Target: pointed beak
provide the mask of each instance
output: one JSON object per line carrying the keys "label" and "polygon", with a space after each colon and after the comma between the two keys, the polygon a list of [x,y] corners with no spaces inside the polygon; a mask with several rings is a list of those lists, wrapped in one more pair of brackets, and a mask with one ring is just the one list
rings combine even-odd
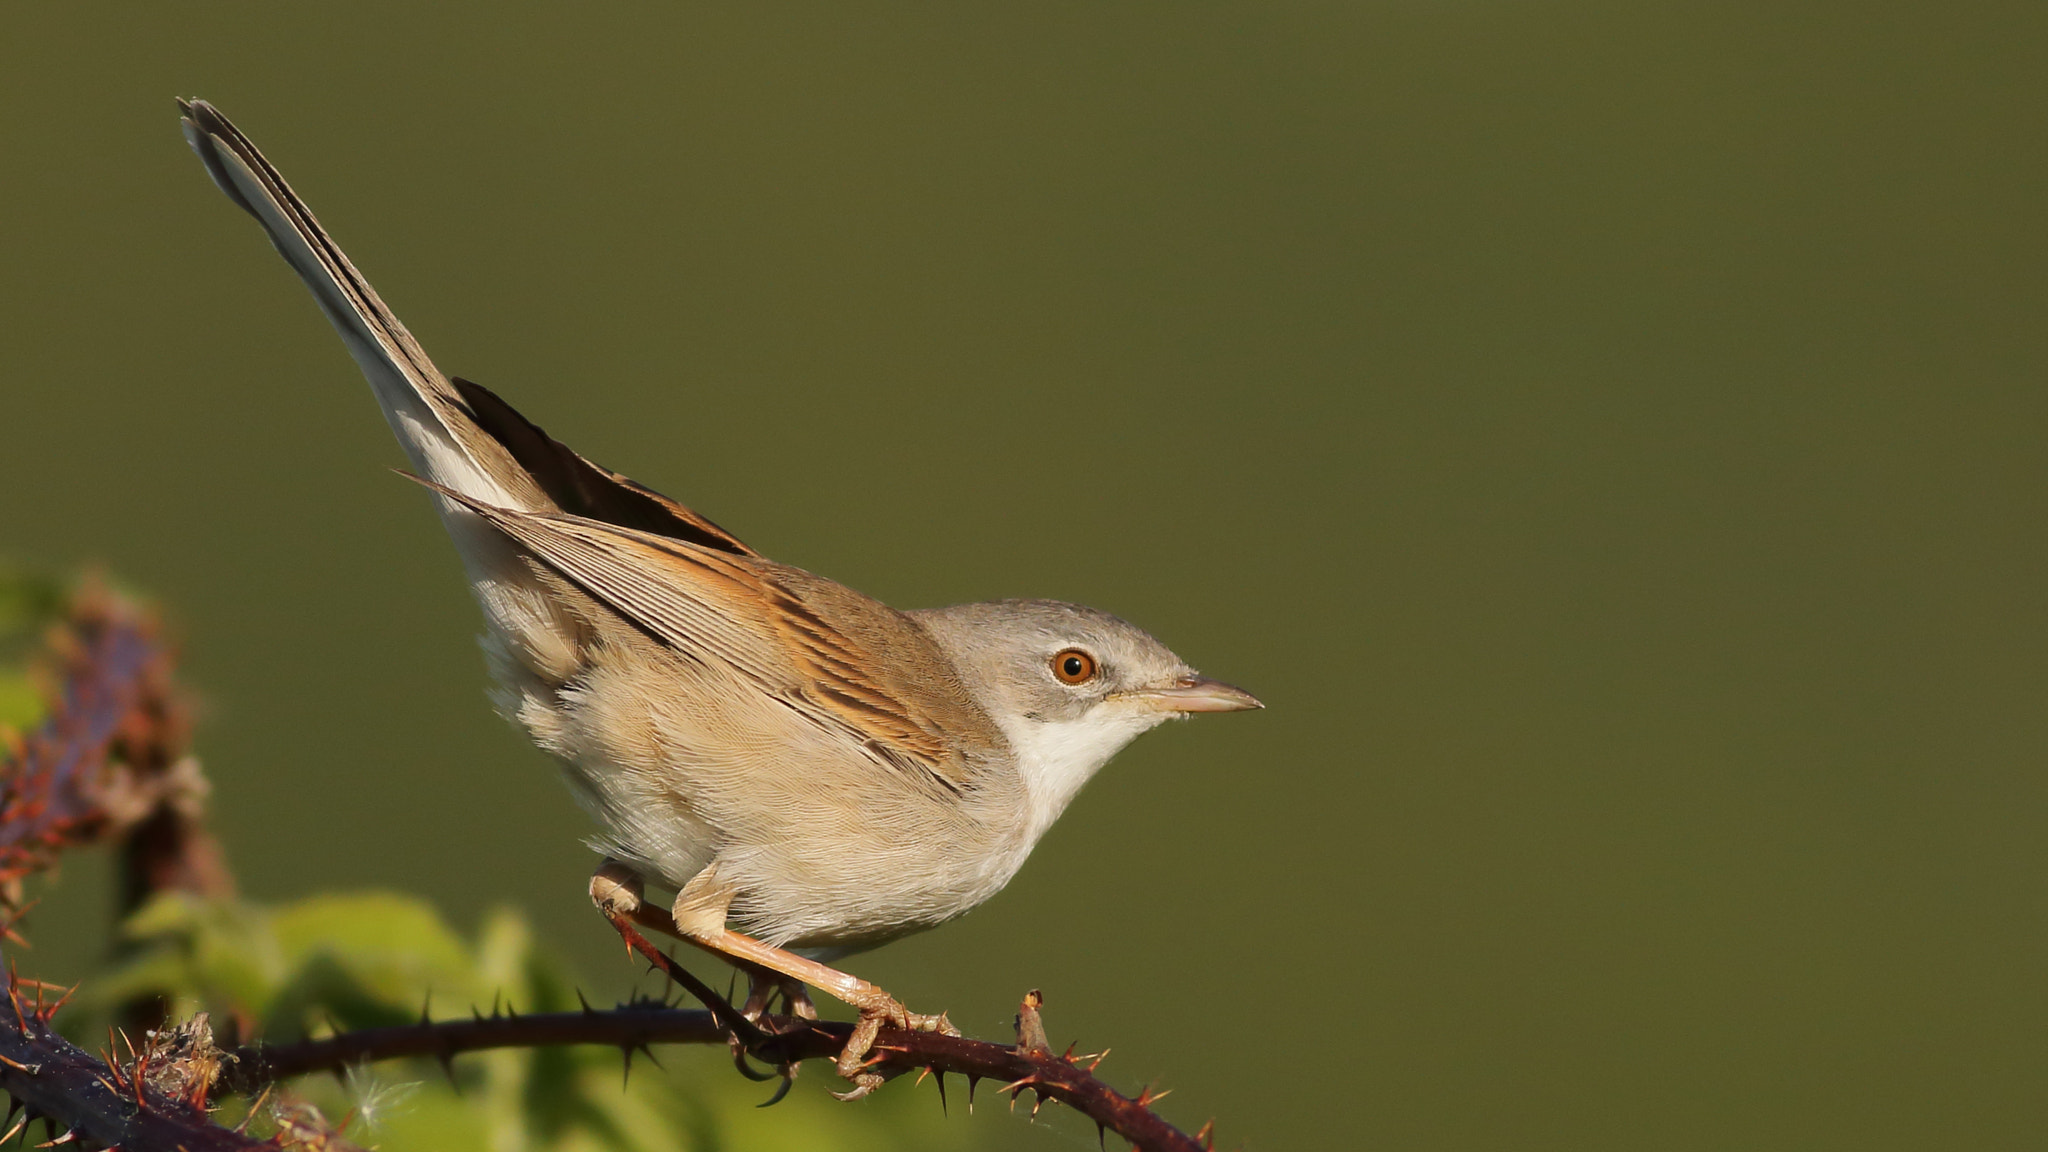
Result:
{"label": "pointed beak", "polygon": [[1160,710],[1181,713],[1226,712],[1264,708],[1263,704],[1249,693],[1235,686],[1205,677],[1190,676],[1167,688],[1141,689],[1118,694],[1123,698],[1145,703]]}

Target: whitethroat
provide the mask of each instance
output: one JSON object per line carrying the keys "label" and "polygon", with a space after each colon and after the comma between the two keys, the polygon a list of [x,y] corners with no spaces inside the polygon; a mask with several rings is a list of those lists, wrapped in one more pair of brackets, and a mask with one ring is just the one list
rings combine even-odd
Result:
{"label": "whitethroat", "polygon": [[[859,1009],[860,1021],[838,1064],[857,1097],[882,1081],[862,1064],[880,1026],[951,1029],[944,1018],[912,1014],[881,989],[823,963],[957,917],[1001,889],[1085,782],[1132,738],[1172,717],[1261,707],[1246,691],[1202,676],[1146,632],[1099,610],[1047,600],[1008,600],[902,612],[820,576],[766,559],[699,513],[578,456],[482,386],[442,374],[258,149],[210,104],[181,101],[185,134],[221,191],[255,218],[308,287],[360,366],[419,479],[430,488],[483,611],[497,707],[561,762],[572,792],[603,830],[593,843],[607,856],[590,889],[606,912],[654,923],[750,972],[747,1015],[758,1018],[778,991],[797,1014],[814,1015],[803,987],[811,984]],[[669,920],[642,903],[647,879],[677,889]]]}

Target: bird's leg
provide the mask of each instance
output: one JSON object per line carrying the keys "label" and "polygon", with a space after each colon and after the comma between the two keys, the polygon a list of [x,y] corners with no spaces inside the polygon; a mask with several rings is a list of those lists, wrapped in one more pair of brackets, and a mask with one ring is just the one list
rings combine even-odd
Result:
{"label": "bird's leg", "polygon": [[628,866],[609,860],[590,879],[590,892],[593,902],[626,942],[630,951],[635,951],[705,1004],[736,1042],[746,1037],[757,1038],[762,1035],[752,1018],[741,1015],[733,1006],[639,935],[634,925],[646,926],[678,939],[684,939],[667,913],[646,904],[643,899],[644,885],[641,877]]}
{"label": "bird's leg", "polygon": [[[929,1016],[913,1013],[879,987],[826,965],[725,928],[725,919],[735,891],[717,881],[714,864],[684,886],[673,907],[674,930],[687,942],[746,967],[766,969],[785,978],[784,986],[809,984],[858,1009],[861,1017],[837,1061],[837,1071],[855,1087],[840,1097],[849,1100],[865,1095],[883,1082],[884,1077],[867,1069],[865,1062],[882,1025],[959,1035],[945,1015]],[[792,1000],[792,1009],[800,1016],[809,999]]]}
{"label": "bird's leg", "polygon": [[813,1021],[818,1019],[817,1009],[812,1001],[804,984],[796,980],[782,981],[781,988],[788,1013],[796,1018]]}
{"label": "bird's leg", "polygon": [[849,1100],[864,1096],[885,1080],[864,1064],[882,1025],[960,1035],[944,1014],[933,1016],[911,1013],[879,987],[829,966],[726,929],[724,922],[734,891],[717,884],[714,868],[708,867],[684,886],[670,915],[645,903],[642,877],[625,865],[609,860],[592,877],[590,889],[593,900],[616,925],[628,921],[683,940],[750,972],[749,1010],[754,1007],[754,989],[769,986],[761,995],[763,1006],[777,984],[790,999],[793,1015],[815,1019],[815,1008],[802,988],[807,983],[858,1009],[861,1018],[837,1060],[838,1072],[855,1085],[848,1093],[834,1094]]}
{"label": "bird's leg", "polygon": [[589,891],[593,903],[608,916],[620,915],[645,924],[641,917],[644,906],[644,881],[635,871],[623,864],[608,859],[591,877]]}
{"label": "bird's leg", "polygon": [[[678,927],[671,914],[644,901],[644,880],[626,864],[609,859],[594,874],[589,885],[592,900],[607,917],[621,917],[643,927],[681,941],[693,943]],[[763,1006],[776,987],[791,983],[773,971],[729,957],[722,957],[746,973],[749,978],[748,1009],[743,1013],[749,1021],[757,1021],[761,1012],[755,1007],[756,990],[766,988],[761,993]],[[801,983],[793,985],[802,997]]]}
{"label": "bird's leg", "polygon": [[[628,866],[609,859],[591,878],[590,891],[594,903],[627,944],[630,952],[635,952],[703,1002],[727,1034],[737,1070],[755,1081],[776,1077],[754,1073],[746,1058],[755,1045],[770,1034],[758,1028],[759,1012],[753,1008],[755,994],[750,990],[748,1011],[740,1012],[637,933],[636,923],[684,940],[670,915],[643,903],[644,885],[641,877]],[[751,987],[773,986],[781,977],[746,965]],[[795,1077],[795,1063],[783,1062],[778,1070],[784,1084],[774,1099],[779,1100]]]}
{"label": "bird's leg", "polygon": [[767,1014],[768,1006],[773,995],[779,988],[779,980],[772,977],[768,978],[749,972],[748,996],[741,1007],[741,1015],[758,1022]]}
{"label": "bird's leg", "polygon": [[757,967],[747,966],[749,978],[749,993],[741,1014],[758,1023],[766,1013],[775,995],[779,993],[782,997],[787,1014],[805,1020],[817,1020],[817,1012],[802,982]]}

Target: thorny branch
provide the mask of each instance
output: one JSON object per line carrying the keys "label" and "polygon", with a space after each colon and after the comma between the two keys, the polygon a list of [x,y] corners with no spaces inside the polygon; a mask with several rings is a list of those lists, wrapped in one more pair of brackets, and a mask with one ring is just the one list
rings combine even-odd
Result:
{"label": "thorny branch", "polygon": [[[12,1098],[4,1137],[11,1137],[38,1117],[64,1133],[53,1142],[83,1141],[85,1146],[141,1152],[237,1152],[256,1149],[276,1150],[278,1145],[212,1123],[204,1110],[205,1083],[187,1075],[190,1059],[160,1059],[153,1070],[149,1052],[140,1053],[125,1071],[118,1060],[99,1060],[55,1034],[48,1023],[58,1004],[44,1004],[41,984],[9,977],[6,1005],[0,1005],[0,1085]],[[33,983],[36,994],[31,998],[25,990]]]}
{"label": "thorny branch", "polygon": [[[528,1015],[504,1014],[341,1033],[327,1038],[280,1045],[251,1045],[233,1051],[218,1087],[249,1094],[272,1082],[313,1071],[337,1071],[362,1062],[407,1057],[431,1057],[450,1067],[456,1055],[490,1049],[583,1044],[618,1048],[628,1055],[653,1044],[724,1043],[729,1035],[714,1012],[638,1004],[614,1009]],[[1048,1099],[1069,1105],[1146,1152],[1192,1152],[1211,1147],[1208,1128],[1191,1138],[1149,1110],[1164,1093],[1143,1092],[1136,1099],[1117,1092],[1093,1074],[1102,1054],[1056,1054],[1045,1042],[1037,991],[1026,996],[1018,1016],[1018,1043],[1014,1046],[935,1033],[884,1029],[873,1050],[878,1068],[891,1075],[915,1069],[935,1077],[943,1103],[948,1073],[965,1077],[970,1109],[977,1084],[984,1080],[999,1083],[1013,1104],[1026,1091],[1034,1092],[1033,1113]],[[851,1024],[777,1016],[741,1039],[750,1055],[769,1063],[784,1064],[811,1059],[833,1060],[851,1033]]]}
{"label": "thorny branch", "polygon": [[[1017,1020],[1018,1043],[1013,1047],[935,1032],[883,1028],[870,1051],[869,1063],[886,1077],[919,1068],[938,1077],[943,1100],[944,1074],[957,1073],[967,1077],[970,1097],[979,1080],[1001,1078],[1013,1104],[1026,1088],[1034,1093],[1033,1116],[1047,1099],[1068,1105],[1094,1121],[1100,1130],[1114,1131],[1145,1152],[1196,1152],[1210,1145],[1210,1126],[1205,1125],[1198,1139],[1189,1137],[1151,1111],[1150,1105],[1165,1095],[1145,1089],[1138,1098],[1125,1097],[1092,1075],[1105,1052],[1082,1058],[1091,1061],[1084,1066],[1072,1054],[1054,1055],[1047,1044],[1039,1010],[1043,999],[1035,989],[1024,997]],[[748,1022],[685,968],[649,942],[625,916],[611,916],[612,924],[633,951],[704,1003],[738,1050],[786,1070],[802,1059],[837,1055],[851,1033],[851,1026],[777,1017],[767,1029]]]}

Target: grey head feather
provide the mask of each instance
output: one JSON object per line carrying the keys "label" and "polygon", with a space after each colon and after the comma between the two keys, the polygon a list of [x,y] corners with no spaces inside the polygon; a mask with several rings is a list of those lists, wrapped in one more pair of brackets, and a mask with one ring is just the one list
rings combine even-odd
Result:
{"label": "grey head feather", "polygon": [[[1118,692],[1167,687],[1195,673],[1187,663],[1143,630],[1111,614],[1081,605],[1056,601],[1015,599],[972,603],[907,613],[927,630],[986,704],[1014,716],[1046,722],[1077,720]],[[1084,684],[1066,685],[1054,674],[1053,657],[1068,649],[1078,649],[1096,661],[1098,673]]]}

